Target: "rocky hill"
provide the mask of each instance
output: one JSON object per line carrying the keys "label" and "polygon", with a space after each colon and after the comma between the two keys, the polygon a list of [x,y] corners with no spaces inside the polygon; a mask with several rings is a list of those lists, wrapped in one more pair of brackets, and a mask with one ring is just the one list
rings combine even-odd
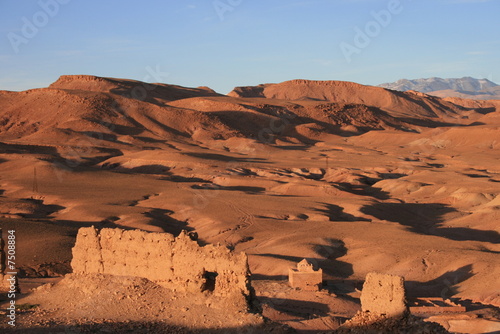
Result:
{"label": "rocky hill", "polygon": [[417,91],[440,97],[456,97],[470,99],[486,100],[489,99],[500,99],[500,86],[493,82],[487,79],[477,79],[469,77],[444,79],[435,77],[431,78],[417,79],[412,80],[402,79],[392,83],[385,83],[378,86],[380,87],[400,91]]}
{"label": "rocky hill", "polygon": [[277,84],[267,84],[256,86],[234,88],[228,95],[238,97],[264,97],[270,99],[291,100],[328,101],[340,103],[352,103],[365,105],[378,108],[387,112],[393,117],[424,118],[457,118],[465,110],[455,105],[428,95],[424,95],[417,92],[399,92],[386,89],[380,87],[368,86],[350,82],[335,81],[292,80]]}
{"label": "rocky hill", "polygon": [[475,79],[470,77],[442,79],[444,78],[431,77],[433,78],[417,79],[412,80],[402,79],[392,83],[385,83],[378,86],[381,87],[394,90],[403,91],[413,90],[426,93],[443,90],[453,90],[462,91],[477,92],[492,88],[499,86],[488,79]]}

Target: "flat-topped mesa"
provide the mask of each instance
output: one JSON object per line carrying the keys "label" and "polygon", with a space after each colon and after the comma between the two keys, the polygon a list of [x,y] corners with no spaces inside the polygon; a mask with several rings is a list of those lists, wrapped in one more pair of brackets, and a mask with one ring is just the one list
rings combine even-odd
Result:
{"label": "flat-topped mesa", "polygon": [[[272,98],[296,100],[308,97],[312,99],[326,100],[327,98],[321,90],[326,89],[333,89],[337,87],[345,88],[358,89],[365,87],[372,87],[352,82],[331,80],[317,80],[296,79],[287,81],[279,83],[274,83],[262,84],[255,86],[246,86],[236,87],[227,95],[234,97],[253,97]],[[295,89],[295,91],[298,88],[302,91],[298,92],[293,91],[288,95],[284,95],[286,90]],[[297,93],[302,94],[308,93],[308,96],[297,96]]]}
{"label": "flat-topped mesa", "polygon": [[85,81],[89,82],[94,81],[99,81],[103,82],[108,80],[108,78],[95,76],[93,75],[61,75],[58,79],[54,84],[58,83],[62,83],[76,81],[84,82]]}
{"label": "flat-topped mesa", "polygon": [[402,117],[428,117],[432,118],[443,117],[456,117],[457,113],[461,112],[462,108],[451,103],[429,96],[418,93],[392,91],[384,88],[344,81],[321,81],[298,79],[275,84],[266,84],[254,86],[237,87],[227,95],[234,97],[247,98],[263,98],[294,101],[307,100],[351,104],[360,104],[375,107],[388,112],[391,116]]}
{"label": "flat-topped mesa", "polygon": [[100,77],[92,75],[61,75],[58,79],[49,86],[49,88],[58,89],[78,90],[89,91],[95,91],[104,92],[109,91],[113,89],[120,88],[121,86],[138,85],[142,84],[147,85],[151,84],[141,83],[140,81],[124,79],[120,79],[104,77]]}
{"label": "flat-topped mesa", "polygon": [[146,86],[153,86],[148,88],[153,88],[158,85],[167,86],[178,87],[188,89],[198,90],[204,92],[211,93],[215,95],[219,95],[214,90],[209,87],[205,86],[200,86],[196,88],[182,87],[183,86],[164,84],[166,83],[152,83],[129,79],[125,79],[106,77],[101,77],[93,75],[62,75],[48,87],[53,88],[71,89],[72,86],[78,89],[82,89],[79,86],[91,83],[94,84],[105,84],[109,85],[114,86],[121,84],[134,84]]}
{"label": "flat-topped mesa", "polygon": [[48,87],[54,89],[95,92],[104,93],[110,93],[147,102],[155,103],[159,103],[159,100],[170,101],[187,98],[205,96],[222,96],[206,86],[195,88],[162,83],[150,83],[136,80],[105,77],[101,77],[90,75],[62,75],[53,83]]}
{"label": "flat-topped mesa", "polygon": [[119,276],[128,276],[143,277],[172,290],[197,293],[206,291],[218,296],[236,298],[241,297],[250,298],[249,270],[246,253],[234,253],[224,246],[208,245],[201,247],[184,232],[177,237],[167,233],[162,233],[106,228],[99,231],[93,227],[79,229],[73,252],[73,259],[71,263],[74,273],[87,274],[105,274]]}
{"label": "flat-topped mesa", "polygon": [[338,86],[345,87],[367,87],[364,85],[353,82],[348,81],[332,80],[319,80],[297,79],[293,79],[295,80],[291,80],[283,82],[282,84],[286,84],[286,83],[290,84],[299,85],[314,85],[332,87]]}
{"label": "flat-topped mesa", "polygon": [[[319,81],[298,79],[275,84],[268,84],[251,87],[239,87],[234,90],[228,95],[242,97],[263,97],[273,99],[296,101],[303,100],[326,101],[338,103],[342,103],[363,104],[369,106],[373,106],[389,112],[400,110],[405,110],[405,108],[400,108],[401,103],[406,103],[400,93],[392,92],[383,88],[363,85],[351,82],[339,81]],[[427,111],[421,110],[419,114],[429,116],[434,116]],[[259,95],[251,95],[257,93]]]}

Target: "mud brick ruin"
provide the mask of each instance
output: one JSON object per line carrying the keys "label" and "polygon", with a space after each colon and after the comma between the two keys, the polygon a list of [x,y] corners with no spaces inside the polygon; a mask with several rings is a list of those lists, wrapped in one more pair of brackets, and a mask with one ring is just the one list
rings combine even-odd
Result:
{"label": "mud brick ruin", "polygon": [[310,291],[317,291],[320,289],[323,279],[323,274],[322,269],[315,270],[312,264],[305,259],[297,264],[297,268],[289,268],[289,282],[292,287]]}
{"label": "mud brick ruin", "polygon": [[138,230],[129,230],[105,228],[99,231],[93,227],[80,228],[73,251],[73,259],[71,263],[74,274],[105,274],[119,276],[129,276],[142,277],[172,290],[197,293],[206,291],[211,293],[215,296],[243,296],[247,299],[250,295],[249,270],[246,253],[234,253],[224,246],[208,245],[201,247],[183,231],[177,238],[168,233],[147,232]]}
{"label": "mud brick ruin", "polygon": [[409,309],[412,314],[431,314],[452,313],[456,313],[467,312],[466,307],[456,304],[449,299],[445,299],[437,297],[429,297],[425,298],[418,298],[414,300],[412,305],[410,305]]}
{"label": "mud brick ruin", "polygon": [[391,317],[400,316],[408,312],[404,283],[404,278],[400,276],[391,275],[376,273],[370,273],[366,276],[361,295],[361,306],[363,312],[370,312],[371,314],[384,315]]}

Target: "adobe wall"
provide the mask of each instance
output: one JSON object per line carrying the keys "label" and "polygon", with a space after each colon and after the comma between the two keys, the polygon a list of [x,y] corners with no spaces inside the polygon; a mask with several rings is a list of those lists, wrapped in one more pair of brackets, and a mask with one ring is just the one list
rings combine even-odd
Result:
{"label": "adobe wall", "polygon": [[407,312],[406,298],[404,286],[404,277],[399,276],[375,273],[369,273],[366,277],[361,294],[361,303],[362,311],[380,315],[384,314],[388,316],[398,316]]}
{"label": "adobe wall", "polygon": [[323,283],[322,271],[306,272],[301,272],[294,269],[289,269],[289,279],[290,285],[294,288],[298,288],[309,291],[318,291]]}
{"label": "adobe wall", "polygon": [[[92,227],[80,229],[73,250],[73,258],[71,264],[74,273],[98,273],[122,276],[132,276],[143,277],[173,290],[195,292],[200,292],[205,290],[212,291],[214,295],[222,296],[235,294],[249,296],[249,271],[246,253],[235,253],[223,246],[208,245],[201,247],[184,232],[175,238],[172,234],[106,228],[99,231]],[[217,275],[214,282],[206,277]]]}

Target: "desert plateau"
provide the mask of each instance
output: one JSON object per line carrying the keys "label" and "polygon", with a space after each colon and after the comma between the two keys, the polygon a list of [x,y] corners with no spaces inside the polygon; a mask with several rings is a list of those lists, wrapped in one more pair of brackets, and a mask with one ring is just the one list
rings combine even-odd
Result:
{"label": "desert plateau", "polygon": [[[500,100],[490,99],[498,89],[492,88],[479,99],[470,99],[466,93],[445,94],[444,86],[436,86],[434,95],[414,90],[401,91],[343,81],[292,80],[279,83],[236,87],[224,96],[207,87],[190,88],[176,85],[87,75],[64,75],[47,87],[21,91],[0,91],[0,226],[3,236],[1,313],[0,332],[5,333],[412,333],[499,333],[500,323]],[[10,276],[17,276],[15,311],[10,312],[9,281]],[[316,277],[317,283],[289,282],[289,275]],[[8,255],[15,238],[15,268],[9,268]],[[378,309],[378,298],[401,301]],[[14,312],[16,327],[7,324]],[[418,302],[430,302],[428,309]]]}

